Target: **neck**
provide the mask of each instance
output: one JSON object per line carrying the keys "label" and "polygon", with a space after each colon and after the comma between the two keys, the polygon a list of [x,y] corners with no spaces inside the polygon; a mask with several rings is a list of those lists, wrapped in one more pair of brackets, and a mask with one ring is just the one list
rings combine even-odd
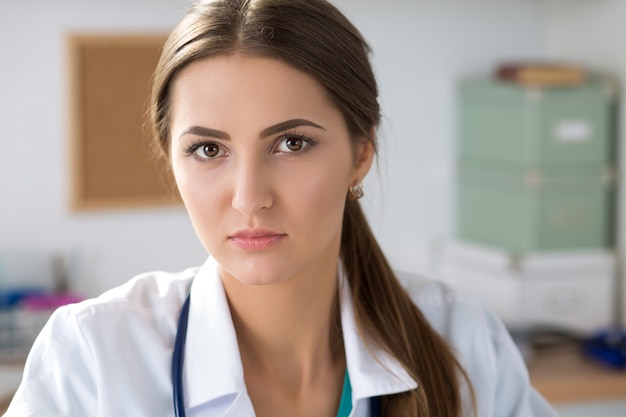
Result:
{"label": "neck", "polygon": [[254,367],[255,371],[299,384],[319,378],[323,370],[345,368],[345,362],[341,331],[338,302],[337,266],[336,262],[321,268],[316,268],[276,284],[264,286],[251,286],[242,283],[222,271],[222,278],[233,318],[244,368]]}

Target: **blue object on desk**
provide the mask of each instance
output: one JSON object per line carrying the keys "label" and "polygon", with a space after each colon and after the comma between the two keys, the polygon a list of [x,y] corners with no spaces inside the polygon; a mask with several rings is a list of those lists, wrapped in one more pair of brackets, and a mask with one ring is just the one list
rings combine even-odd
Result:
{"label": "blue object on desk", "polygon": [[42,295],[50,292],[45,289],[34,287],[29,287],[19,288],[15,288],[9,288],[0,290],[0,309],[8,309],[16,307],[24,298],[35,295]]}
{"label": "blue object on desk", "polygon": [[588,357],[603,363],[613,368],[626,370],[626,331],[617,329],[604,331],[589,339],[583,341],[583,350]]}

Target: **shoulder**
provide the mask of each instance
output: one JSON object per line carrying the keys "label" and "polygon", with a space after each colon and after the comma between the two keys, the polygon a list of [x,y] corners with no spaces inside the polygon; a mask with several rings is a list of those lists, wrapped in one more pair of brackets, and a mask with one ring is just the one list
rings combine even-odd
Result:
{"label": "shoulder", "polygon": [[408,287],[408,291],[411,298],[434,328],[445,336],[456,330],[456,326],[469,329],[473,332],[479,327],[483,327],[487,330],[498,331],[502,330],[502,324],[495,314],[476,296],[452,289],[440,281],[413,276]]}
{"label": "shoulder", "polygon": [[189,268],[184,271],[175,273],[157,271],[142,273],[132,278],[124,284],[109,290],[97,297],[89,299],[79,303],[66,306],[61,309],[80,318],[118,309],[123,310],[134,310],[138,311],[179,308],[182,303],[197,272],[198,268]]}
{"label": "shoulder", "polygon": [[507,329],[497,315],[481,300],[473,295],[451,289],[440,281],[414,277],[409,288],[409,293],[413,301],[433,328],[446,340],[462,363],[470,369],[482,368],[481,373],[485,372],[493,375],[497,373],[498,363],[502,356],[511,356],[515,365],[524,366]]}
{"label": "shoulder", "polygon": [[119,287],[114,288],[97,297],[82,302],[61,307],[54,312],[40,336],[44,338],[77,342],[81,340],[92,346],[102,346],[119,337],[127,337],[134,340],[141,334],[168,340],[176,322],[176,318],[198,268],[191,268],[182,272],[172,273],[158,271],[140,274]]}
{"label": "shoulder", "polygon": [[[138,275],[121,286],[108,291],[98,297],[57,309],[34,342],[25,366],[24,376],[8,415],[69,415],[90,415],[94,409],[116,409],[119,403],[115,399],[125,395],[134,398],[145,398],[145,381],[153,381],[160,400],[151,400],[146,403],[133,402],[155,412],[145,414],[152,415],[168,406],[168,388],[161,381],[169,381],[169,366],[178,313],[197,270],[193,268],[179,273],[153,272]],[[117,411],[106,415],[120,415]]]}
{"label": "shoulder", "polygon": [[469,294],[453,290],[437,280],[427,280],[412,276],[410,280],[402,280],[410,283],[409,292],[414,302],[434,329],[447,341],[469,378],[477,403],[477,415],[502,415],[556,417],[555,413],[550,406],[531,385],[525,363],[508,331],[498,316],[478,298]]}

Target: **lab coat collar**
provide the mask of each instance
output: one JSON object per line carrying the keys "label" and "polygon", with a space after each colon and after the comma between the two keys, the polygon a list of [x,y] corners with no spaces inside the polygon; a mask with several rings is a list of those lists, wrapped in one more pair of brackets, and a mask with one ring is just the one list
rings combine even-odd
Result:
{"label": "lab coat collar", "polygon": [[417,388],[417,383],[407,372],[398,360],[382,349],[371,344],[366,344],[360,334],[356,322],[349,284],[341,262],[338,269],[339,281],[339,292],[342,327],[348,372],[352,388],[353,405],[361,399],[398,393],[408,391]]}
{"label": "lab coat collar", "polygon": [[[246,390],[237,339],[224,289],[219,275],[217,262],[211,257],[199,270],[191,286],[191,298],[187,339],[185,350],[184,381],[186,405],[191,408],[217,400],[233,404]],[[348,371],[351,379],[353,404],[359,400],[375,396],[404,392],[416,388],[417,384],[408,374],[399,362],[384,350],[365,344],[359,334],[355,320],[349,285],[340,262],[338,277],[339,281],[341,318]]]}
{"label": "lab coat collar", "polygon": [[222,400],[230,396],[236,397],[245,390],[243,372],[237,340],[226,295],[219,275],[218,264],[211,256],[199,270],[192,284],[190,292],[190,304],[187,339],[185,350],[184,378],[185,404],[189,409],[214,400]]}

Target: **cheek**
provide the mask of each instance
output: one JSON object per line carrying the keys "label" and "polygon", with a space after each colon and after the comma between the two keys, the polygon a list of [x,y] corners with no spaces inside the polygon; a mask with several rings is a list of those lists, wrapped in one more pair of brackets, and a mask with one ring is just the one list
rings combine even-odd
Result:
{"label": "cheek", "polygon": [[197,179],[181,166],[174,162],[173,165],[173,172],[176,184],[185,205],[188,209],[190,205],[197,197],[198,192],[197,191],[199,187],[197,183]]}
{"label": "cheek", "polygon": [[341,224],[347,191],[350,179],[350,172],[340,164],[333,164],[329,162],[318,166],[306,171],[299,181],[285,181],[290,183],[284,186],[283,200],[288,201],[294,207],[292,212],[301,214],[303,218],[308,219],[308,223],[312,229],[325,226],[334,227]]}
{"label": "cheek", "polygon": [[207,175],[192,170],[187,167],[174,165],[173,172],[180,195],[195,227],[198,232],[203,231],[202,225],[207,224],[213,221],[219,221],[218,214],[220,199],[224,194],[222,187],[217,181],[211,181]]}
{"label": "cheek", "polygon": [[223,192],[217,185],[210,182],[202,183],[192,177],[181,176],[180,180],[177,180],[180,193],[190,220],[196,235],[207,252],[216,255],[219,251],[219,245],[224,235],[228,230],[226,227],[226,219],[229,215],[228,211],[224,209],[225,205],[224,203]]}

